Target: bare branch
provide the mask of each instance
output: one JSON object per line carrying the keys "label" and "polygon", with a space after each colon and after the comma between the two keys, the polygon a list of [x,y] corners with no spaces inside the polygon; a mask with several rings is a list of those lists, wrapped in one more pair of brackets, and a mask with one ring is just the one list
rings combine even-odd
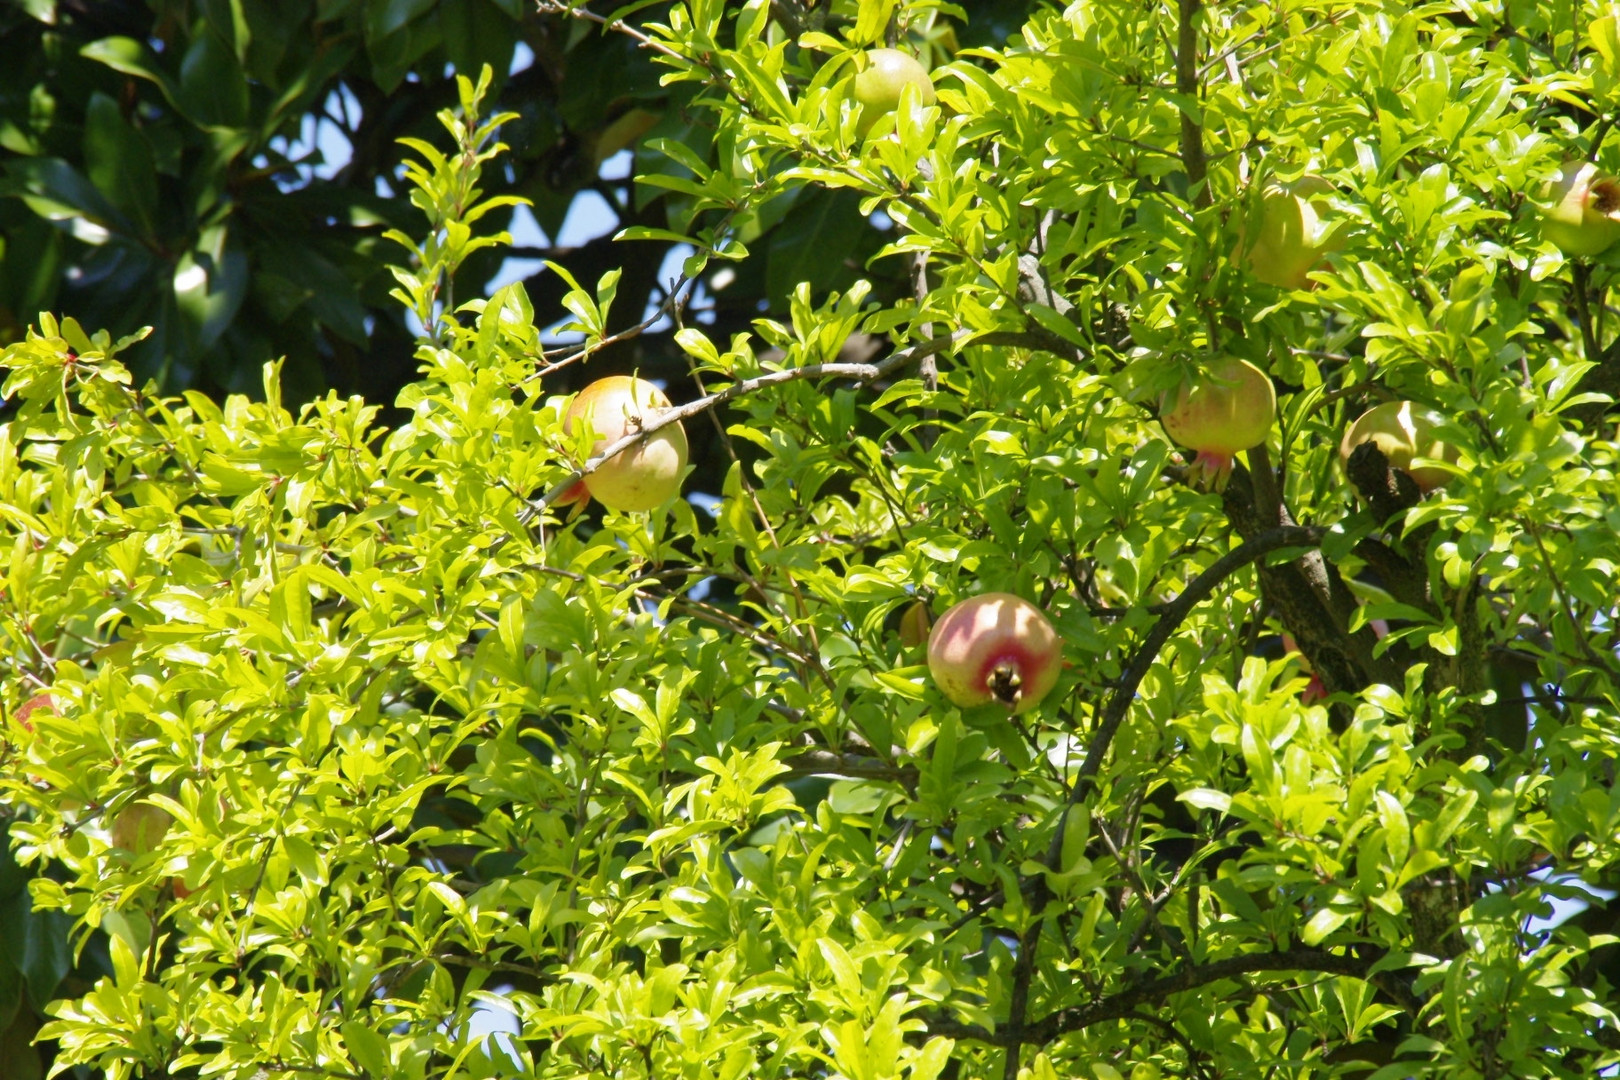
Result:
{"label": "bare branch", "polygon": [[738,381],[716,392],[646,418],[639,428],[605,447],[538,500],[532,501],[526,515],[530,519],[579,480],[601,468],[606,462],[661,429],[768,386],[809,378],[848,378],[860,382],[876,381],[911,363],[947,350],[972,345],[1000,345],[1052,350],[1056,341],[1066,351],[1068,344],[1042,331],[973,333],[968,330],[949,335],[941,335],[897,351],[877,363],[833,363],[814,364],[772,372]]}

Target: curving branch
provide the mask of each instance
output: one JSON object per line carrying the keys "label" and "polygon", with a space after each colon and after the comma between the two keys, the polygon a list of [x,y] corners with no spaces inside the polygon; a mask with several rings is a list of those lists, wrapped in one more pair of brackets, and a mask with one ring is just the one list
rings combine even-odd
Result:
{"label": "curving branch", "polygon": [[1139,1007],[1161,1004],[1170,996],[1235,976],[1267,972],[1306,972],[1368,978],[1372,970],[1387,954],[1382,950],[1367,949],[1362,957],[1309,948],[1297,948],[1272,952],[1245,954],[1188,967],[1159,978],[1134,981],[1115,993],[1087,1004],[1064,1008],[1028,1025],[1016,1026],[1010,1024],[998,1030],[943,1020],[930,1021],[925,1034],[965,1039],[1005,1048],[1013,1055],[1021,1044],[1042,1044],[1099,1023],[1131,1018]]}
{"label": "curving branch", "polygon": [[[1323,527],[1289,525],[1271,528],[1252,537],[1223,555],[1201,573],[1174,599],[1162,607],[1162,614],[1145,637],[1113,690],[1070,793],[1070,805],[1078,803],[1084,798],[1139,687],[1163,646],[1196,605],[1236,571],[1277,550],[1289,547],[1316,547],[1328,531]],[[1062,842],[1061,826],[1049,852],[1048,864],[1055,867]]]}
{"label": "curving branch", "polygon": [[[1194,608],[1232,574],[1269,553],[1285,547],[1316,546],[1327,532],[1324,528],[1289,525],[1275,527],[1255,535],[1219,558],[1201,573],[1173,600],[1163,606],[1161,615],[1141,643],[1110,696],[1069,794],[1070,806],[1083,801],[1142,682],[1164,645]],[[1028,908],[1037,914],[1020,940],[1020,950],[1009,995],[1008,1052],[1005,1075],[1010,1080],[1016,1076],[1019,1060],[1018,1048],[1024,1040],[1021,1035],[1039,940],[1044,921],[1043,909],[1050,895],[1044,874],[1028,879]],[[1059,867],[1066,830],[1067,815],[1062,815],[1048,848],[1044,864],[1055,871]]]}

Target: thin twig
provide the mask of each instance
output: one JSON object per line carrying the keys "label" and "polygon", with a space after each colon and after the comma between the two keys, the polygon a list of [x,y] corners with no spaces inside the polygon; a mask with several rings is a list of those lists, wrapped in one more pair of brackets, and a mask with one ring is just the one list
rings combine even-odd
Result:
{"label": "thin twig", "polygon": [[[585,476],[595,472],[612,458],[636,445],[657,431],[715,408],[720,405],[768,386],[809,378],[847,378],[862,382],[875,381],[913,362],[949,349],[971,345],[997,345],[1052,349],[1057,338],[1042,331],[973,333],[965,330],[949,335],[941,335],[897,351],[878,363],[832,363],[814,364],[772,372],[738,381],[716,392],[645,418],[636,430],[611,443],[537,500],[531,500],[525,515],[529,520]],[[1062,349],[1068,350],[1068,343],[1061,343]]]}

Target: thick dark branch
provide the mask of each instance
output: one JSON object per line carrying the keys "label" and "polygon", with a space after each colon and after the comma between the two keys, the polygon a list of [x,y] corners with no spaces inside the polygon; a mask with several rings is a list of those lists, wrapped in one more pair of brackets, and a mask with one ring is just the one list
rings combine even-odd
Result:
{"label": "thick dark branch", "polygon": [[[1596,349],[1595,331],[1588,331],[1588,317],[1580,317],[1584,341],[1590,333],[1591,339],[1584,355],[1598,365],[1582,378],[1580,392],[1603,394],[1614,400],[1607,402],[1590,402],[1574,406],[1565,414],[1589,429],[1596,429],[1620,399],[1620,339],[1611,342],[1607,348]],[[1578,278],[1577,295],[1581,294]]]}
{"label": "thick dark branch", "polygon": [[1379,577],[1383,585],[1398,602],[1438,615],[1438,610],[1429,594],[1429,582],[1422,570],[1406,559],[1404,555],[1377,537],[1365,537],[1356,543],[1356,552]]}
{"label": "thick dark branch", "polygon": [[[1389,659],[1372,656],[1377,639],[1369,626],[1352,635],[1345,630],[1355,605],[1334,566],[1312,551],[1308,557],[1285,564],[1262,566],[1259,573],[1262,596],[1290,632],[1330,693],[1355,692],[1376,681],[1400,686],[1400,673]],[[1255,508],[1248,471],[1236,469],[1222,497],[1228,519],[1241,536],[1257,537],[1269,530]],[[1340,709],[1339,722],[1348,722],[1348,713]]]}
{"label": "thick dark branch", "polygon": [[1389,468],[1387,458],[1375,442],[1369,441],[1355,447],[1346,463],[1347,474],[1358,492],[1367,503],[1377,519],[1386,522],[1416,506],[1423,495],[1406,471]]}
{"label": "thick dark branch", "polygon": [[1206,182],[1206,159],[1202,136],[1202,126],[1192,111],[1199,108],[1199,75],[1197,59],[1197,23],[1201,8],[1201,0],[1178,0],[1178,36],[1176,62],[1177,92],[1183,98],[1180,103],[1181,123],[1181,159],[1187,175],[1194,205],[1204,207],[1210,205],[1210,195]]}
{"label": "thick dark branch", "polygon": [[1023,1044],[1042,1044],[1098,1023],[1128,1019],[1139,1007],[1161,1005],[1169,996],[1240,975],[1268,972],[1306,972],[1367,978],[1371,968],[1385,955],[1380,951],[1361,957],[1339,954],[1320,949],[1299,948],[1275,952],[1247,954],[1185,968],[1168,976],[1136,982],[1116,993],[1089,1004],[1065,1008],[1019,1029],[1010,1025],[994,1032],[980,1026],[944,1021],[931,1021],[926,1034],[966,1039],[1011,1049]]}

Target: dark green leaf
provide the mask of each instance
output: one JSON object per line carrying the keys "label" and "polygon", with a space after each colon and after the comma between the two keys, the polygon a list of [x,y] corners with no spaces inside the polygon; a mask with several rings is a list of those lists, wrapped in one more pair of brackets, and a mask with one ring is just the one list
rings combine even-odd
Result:
{"label": "dark green leaf", "polygon": [[151,148],[124,117],[117,103],[107,95],[96,93],[91,97],[85,123],[84,152],[87,174],[108,200],[136,224],[142,236],[151,237],[157,208],[157,177]]}
{"label": "dark green leaf", "polygon": [[178,104],[188,117],[202,127],[242,128],[247,125],[249,117],[249,93],[245,74],[232,48],[216,34],[205,33],[192,42],[182,61]]}

